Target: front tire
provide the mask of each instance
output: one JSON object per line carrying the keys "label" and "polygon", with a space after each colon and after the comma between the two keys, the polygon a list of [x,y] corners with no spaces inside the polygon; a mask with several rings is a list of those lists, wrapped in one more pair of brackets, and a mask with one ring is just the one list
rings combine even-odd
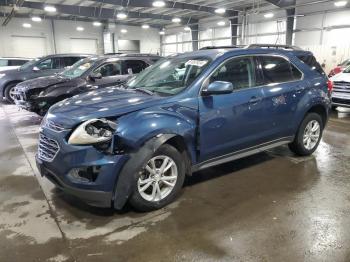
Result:
{"label": "front tire", "polygon": [[138,177],[134,186],[134,191],[130,199],[130,204],[139,211],[149,211],[159,209],[174,201],[180,192],[184,182],[185,176],[185,167],[183,157],[177,149],[170,145],[164,144],[152,155],[148,157],[148,160],[138,173]]}
{"label": "front tire", "polygon": [[317,148],[320,142],[322,136],[324,124],[320,115],[316,113],[309,113],[305,117],[300,126],[293,142],[289,144],[290,150],[296,154],[302,156],[307,156],[312,154]]}
{"label": "front tire", "polygon": [[5,88],[4,93],[6,101],[11,104],[14,104],[14,92],[15,86],[19,83],[12,83],[8,84]]}

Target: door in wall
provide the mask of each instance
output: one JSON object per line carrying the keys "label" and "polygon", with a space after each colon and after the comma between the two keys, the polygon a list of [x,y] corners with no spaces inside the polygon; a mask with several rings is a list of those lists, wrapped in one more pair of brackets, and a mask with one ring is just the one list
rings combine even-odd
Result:
{"label": "door in wall", "polygon": [[70,40],[71,52],[74,53],[95,54],[97,54],[97,39],[83,38],[71,38]]}
{"label": "door in wall", "polygon": [[41,56],[49,54],[48,53],[47,42],[47,38],[45,37],[27,36],[20,36],[12,35],[11,38],[11,52],[10,56],[21,57],[27,57],[32,58]]}

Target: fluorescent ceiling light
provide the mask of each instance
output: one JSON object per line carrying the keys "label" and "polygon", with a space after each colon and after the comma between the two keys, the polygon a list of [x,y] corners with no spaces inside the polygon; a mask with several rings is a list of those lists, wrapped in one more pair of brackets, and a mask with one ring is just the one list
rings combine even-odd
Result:
{"label": "fluorescent ceiling light", "polygon": [[274,17],[274,14],[272,13],[268,13],[264,14],[265,19],[266,18],[270,18]]}
{"label": "fluorescent ceiling light", "polygon": [[183,30],[187,31],[191,31],[191,28],[187,26],[183,28],[185,29]]}
{"label": "fluorescent ceiling light", "polygon": [[23,26],[25,28],[30,28],[33,26],[29,23],[23,23],[22,27]]}
{"label": "fluorescent ceiling light", "polygon": [[151,27],[147,24],[145,24],[141,26],[143,27],[141,28],[145,29],[149,29]]}
{"label": "fluorescent ceiling light", "polygon": [[92,25],[97,27],[102,25],[102,23],[98,21],[94,21],[93,23],[94,24]]}
{"label": "fluorescent ceiling light", "polygon": [[151,4],[155,7],[164,7],[165,6],[165,2],[163,1],[155,1]]}
{"label": "fluorescent ceiling light", "polygon": [[80,26],[79,26],[75,28],[77,29],[75,30],[80,31],[84,31],[84,28]]}
{"label": "fluorescent ceiling light", "polygon": [[335,3],[334,1],[334,5],[337,7],[343,7],[347,5],[347,1],[336,1]]}
{"label": "fluorescent ceiling light", "polygon": [[176,17],[172,19],[172,22],[176,23],[180,23],[181,21],[181,19],[177,17]]}
{"label": "fluorescent ceiling light", "polygon": [[224,26],[226,24],[225,21],[219,21],[217,24],[217,25],[222,26]]}
{"label": "fluorescent ceiling light", "polygon": [[35,16],[34,15],[31,19],[32,21],[37,22],[41,22],[42,21],[41,17]]}
{"label": "fluorescent ceiling light", "polygon": [[57,9],[53,6],[45,6],[44,9],[47,13],[48,12],[52,13],[57,11]]}
{"label": "fluorescent ceiling light", "polygon": [[121,29],[120,32],[122,33],[126,33],[129,32],[125,29]]}
{"label": "fluorescent ceiling light", "polygon": [[222,14],[226,12],[226,9],[222,8],[217,8],[215,11],[215,13],[220,14]]}
{"label": "fluorescent ceiling light", "polygon": [[126,19],[127,17],[128,16],[124,13],[118,13],[117,16],[118,19]]}
{"label": "fluorescent ceiling light", "polygon": [[164,35],[166,33],[164,31],[160,31],[159,33],[160,35]]}

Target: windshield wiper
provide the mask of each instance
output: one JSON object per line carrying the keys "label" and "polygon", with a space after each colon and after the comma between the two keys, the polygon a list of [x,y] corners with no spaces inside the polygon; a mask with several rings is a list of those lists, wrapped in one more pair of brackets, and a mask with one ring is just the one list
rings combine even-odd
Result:
{"label": "windshield wiper", "polygon": [[145,93],[150,95],[154,95],[154,92],[151,91],[143,88],[135,88],[134,90]]}

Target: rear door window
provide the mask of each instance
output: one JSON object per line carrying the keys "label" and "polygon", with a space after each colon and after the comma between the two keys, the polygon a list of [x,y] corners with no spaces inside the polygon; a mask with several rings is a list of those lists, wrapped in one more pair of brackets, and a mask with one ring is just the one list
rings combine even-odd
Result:
{"label": "rear door window", "polygon": [[[122,63],[124,64],[123,69],[123,74],[128,74],[130,73],[135,74],[139,73],[143,70],[148,67],[148,64],[145,62],[141,60],[126,60]],[[130,70],[131,68],[131,72]]]}
{"label": "rear door window", "polygon": [[107,63],[101,66],[95,70],[94,69],[94,73],[99,73],[103,76],[101,77],[106,77],[120,75],[121,73],[121,64],[118,60],[118,62]]}
{"label": "rear door window", "polygon": [[280,83],[288,82],[293,81],[299,80],[302,78],[302,74],[297,68],[284,58],[280,57],[266,56],[261,56],[260,58],[262,71],[264,76],[265,84]]}
{"label": "rear door window", "polygon": [[63,67],[67,67],[71,66],[75,63],[82,59],[82,57],[62,57],[61,59],[61,63]]}
{"label": "rear door window", "polygon": [[320,64],[319,64],[314,56],[310,54],[311,55],[303,55],[297,56],[300,60],[309,66],[312,70],[317,72],[321,75],[326,75],[323,69]]}
{"label": "rear door window", "polygon": [[9,66],[20,66],[27,62],[27,60],[13,59],[15,60],[9,60]]}

